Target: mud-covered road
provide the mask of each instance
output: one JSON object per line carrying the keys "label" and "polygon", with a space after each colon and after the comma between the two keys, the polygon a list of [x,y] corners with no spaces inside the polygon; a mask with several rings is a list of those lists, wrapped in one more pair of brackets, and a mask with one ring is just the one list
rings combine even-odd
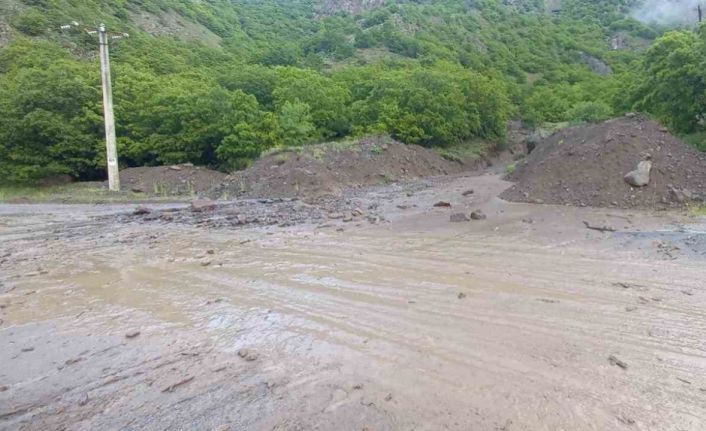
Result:
{"label": "mud-covered road", "polygon": [[[667,212],[658,213],[506,203],[494,197],[508,185],[490,174],[384,187],[358,195],[350,205],[377,213],[373,224],[362,216],[346,222],[338,218],[312,224],[220,228],[126,217],[135,206],[4,205],[0,211],[0,430],[547,430],[702,430],[706,428],[706,249],[704,220]],[[481,208],[488,218],[450,224],[450,214]],[[451,208],[433,206],[437,201],[451,202]]]}

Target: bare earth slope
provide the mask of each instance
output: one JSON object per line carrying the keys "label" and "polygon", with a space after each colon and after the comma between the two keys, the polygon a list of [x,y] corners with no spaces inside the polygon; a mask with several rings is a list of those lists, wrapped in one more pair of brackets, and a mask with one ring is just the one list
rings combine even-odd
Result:
{"label": "bare earth slope", "polygon": [[178,195],[201,194],[206,192],[224,180],[228,175],[205,167],[186,164],[181,165],[161,166],[148,166],[123,169],[120,173],[121,185],[126,188],[154,195]]}
{"label": "bare earth slope", "polygon": [[306,146],[299,150],[287,150],[263,157],[246,170],[234,173],[228,181],[214,191],[214,197],[224,197],[245,196],[258,198],[265,197],[298,197],[313,199],[325,196],[338,196],[346,189],[364,186],[383,184],[396,181],[460,172],[464,168],[463,164],[446,160],[432,150],[415,145],[406,145],[388,138],[365,138],[359,141]]}
{"label": "bare earth slope", "polygon": [[[654,208],[683,205],[689,198],[698,199],[706,189],[706,155],[680,141],[655,122],[638,116],[631,116],[594,124],[560,130],[541,143],[507,178],[516,184],[501,195],[504,199],[521,202],[538,202],[598,207],[644,208]],[[624,175],[636,168],[639,161],[650,158],[653,165],[648,186],[638,188],[632,187],[623,180]]]}

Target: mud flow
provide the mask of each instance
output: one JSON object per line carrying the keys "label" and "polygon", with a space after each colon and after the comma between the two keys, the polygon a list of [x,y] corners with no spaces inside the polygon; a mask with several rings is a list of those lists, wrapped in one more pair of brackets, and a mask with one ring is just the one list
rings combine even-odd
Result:
{"label": "mud flow", "polygon": [[[376,187],[347,197],[345,208],[356,208],[360,214],[299,220],[291,225],[212,225],[174,216],[172,220],[131,217],[135,206],[2,205],[0,211],[0,430],[523,430],[706,430],[706,224],[682,212],[583,208],[506,202],[496,196],[510,185],[493,175],[460,176]],[[483,214],[451,223],[452,214]],[[176,207],[153,207],[176,214],[189,210]]]}

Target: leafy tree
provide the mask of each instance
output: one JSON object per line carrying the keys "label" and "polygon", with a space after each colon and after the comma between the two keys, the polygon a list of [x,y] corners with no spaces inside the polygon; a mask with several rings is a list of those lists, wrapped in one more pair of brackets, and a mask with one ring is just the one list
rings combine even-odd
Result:
{"label": "leafy tree", "polygon": [[299,146],[308,143],[313,142],[316,136],[316,129],[312,121],[309,105],[298,101],[292,102],[286,101],[280,108],[278,112],[278,116],[281,139],[285,146]]}
{"label": "leafy tree", "polygon": [[317,128],[322,138],[327,138],[343,136],[348,132],[350,127],[346,109],[350,95],[347,89],[340,86],[331,79],[311,70],[281,67],[276,69],[277,75],[277,85],[273,92],[273,96],[277,109],[281,109],[287,102],[292,103],[297,102],[307,104],[310,108],[312,122]]}
{"label": "leafy tree", "polygon": [[638,108],[656,114],[659,118],[677,131],[687,133],[695,132],[701,127],[706,116],[706,42],[696,34],[690,31],[681,31],[664,34],[647,52],[644,61],[644,80],[636,95]]}

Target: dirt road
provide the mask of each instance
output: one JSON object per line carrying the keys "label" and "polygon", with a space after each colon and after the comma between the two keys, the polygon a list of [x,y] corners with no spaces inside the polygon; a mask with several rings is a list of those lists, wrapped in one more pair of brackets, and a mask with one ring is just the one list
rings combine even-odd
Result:
{"label": "dirt road", "polygon": [[[317,225],[215,229],[178,223],[128,221],[114,214],[131,212],[133,206],[0,206],[0,429],[7,430],[441,430],[702,430],[706,428],[706,250],[704,221],[669,212],[656,213],[507,203],[494,197],[509,185],[491,174],[384,187],[358,195],[355,205],[376,210],[384,222],[331,220]],[[450,224],[450,213],[481,208],[488,219]],[[453,207],[433,207],[436,201],[448,201]]]}

